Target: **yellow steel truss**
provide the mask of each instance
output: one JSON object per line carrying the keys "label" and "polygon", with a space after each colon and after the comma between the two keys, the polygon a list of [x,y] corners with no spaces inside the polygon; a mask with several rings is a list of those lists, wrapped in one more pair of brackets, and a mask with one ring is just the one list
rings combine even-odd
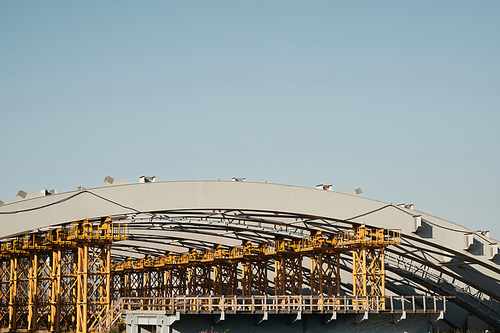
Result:
{"label": "yellow steel truss", "polygon": [[268,262],[267,258],[262,258],[259,260],[252,260],[242,261],[242,276],[241,280],[242,290],[242,294],[247,296],[252,295],[267,295],[268,289],[268,275],[267,277]]}
{"label": "yellow steel truss", "polygon": [[275,258],[275,279],[274,277],[275,293],[277,295],[284,295],[289,294],[294,295],[298,295],[302,294],[302,285],[303,281],[302,274],[302,256],[300,253],[299,255],[287,256],[283,255],[278,258]]}
{"label": "yellow steel truss", "polygon": [[86,332],[104,316],[110,305],[110,281],[111,271],[110,248],[113,241],[126,239],[128,234],[128,226],[124,224],[112,224],[109,217],[95,223],[85,221],[73,223],[69,228],[63,227],[11,239],[0,243],[0,328],[7,328],[11,331],[26,329],[31,331],[42,330],[56,332],[74,330],[78,333]]}
{"label": "yellow steel truss", "polygon": [[317,295],[336,296],[340,295],[340,267],[339,263],[340,259],[340,252],[335,252],[331,254],[327,253],[319,252],[310,255],[311,265],[311,274],[310,278],[311,292],[312,295]]}
{"label": "yellow steel truss", "polygon": [[179,266],[177,267],[170,267],[165,270],[165,289],[166,287],[165,294],[167,296],[178,296],[185,295],[187,287],[186,280],[187,268],[184,266]]}
{"label": "yellow steel truss", "polygon": [[31,253],[30,256],[29,270],[28,307],[28,330],[32,331],[40,329],[43,330],[51,330],[51,298],[53,277],[52,274],[52,257],[50,253]]}
{"label": "yellow steel truss", "polygon": [[[396,243],[396,240],[391,240],[391,231],[380,229],[371,229],[364,227],[355,228],[352,233],[348,233],[349,236],[354,235],[353,240],[348,241],[353,247],[353,269],[352,273],[353,283],[353,296],[371,296],[368,301],[375,302],[378,295],[380,297],[379,306],[380,309],[385,309],[385,299],[382,297],[385,296],[385,259],[384,252],[387,245]],[[366,306],[366,298],[359,301],[361,306]],[[356,237],[360,240],[357,244],[354,241]]]}
{"label": "yellow steel truss", "polygon": [[14,280],[12,284],[15,289],[11,296],[13,305],[12,310],[13,317],[12,321],[15,329],[24,329],[28,328],[29,314],[29,301],[30,289],[29,291],[30,283],[30,260],[26,257],[15,258],[15,263],[13,267],[15,271],[11,276]]}
{"label": "yellow steel truss", "polygon": [[[123,275],[133,282],[142,283],[151,279],[144,270],[146,266],[163,273],[164,288],[161,293],[165,296],[200,295],[234,295],[237,287],[235,274],[237,267],[241,262],[241,289],[243,295],[260,295],[267,294],[268,286],[268,268],[269,258],[274,264],[274,283],[276,295],[302,294],[302,258],[307,255],[311,261],[311,291],[313,295],[340,295],[340,270],[339,261],[341,253],[353,251],[353,294],[360,296],[385,296],[384,248],[390,245],[401,243],[401,230],[387,230],[383,228],[369,228],[364,225],[340,232],[328,238],[324,237],[320,231],[311,236],[296,240],[277,239],[271,242],[254,246],[247,240],[242,246],[224,249],[220,246],[201,252],[194,249],[177,256],[170,253],[147,263],[149,259],[127,260],[114,265],[112,274]],[[129,292],[125,291],[120,294],[137,296],[146,294],[132,291],[137,290],[133,283],[127,286]],[[113,280],[122,284],[122,280]],[[122,289],[119,285],[114,290]]]}
{"label": "yellow steel truss", "polygon": [[[154,259],[149,256],[140,260],[128,260],[118,263],[111,263],[110,251],[112,242],[128,238],[128,226],[123,224],[112,224],[109,217],[99,222],[82,221],[63,227],[15,238],[0,243],[0,327],[8,328],[12,331],[23,329],[58,332],[74,330],[78,333],[86,333],[103,318],[114,300],[120,297],[150,297],[229,295],[236,295],[239,282],[243,295],[266,295],[269,289],[268,270],[274,263],[274,286],[276,295],[301,295],[303,282],[302,263],[304,257],[309,257],[311,264],[310,286],[312,295],[336,296],[340,294],[340,253],[353,252],[353,296],[367,296],[356,306],[365,307],[378,296],[383,299],[385,292],[384,250],[388,245],[401,243],[401,231],[360,226],[340,232],[330,237],[324,237],[319,231],[310,237],[294,240],[279,239],[255,246],[248,241],[241,246],[226,249],[221,246],[200,253],[195,249],[180,255],[168,254]],[[237,270],[241,262],[241,281],[237,277]],[[382,299],[377,305],[381,309],[386,306]]]}
{"label": "yellow steel truss", "polygon": [[11,274],[10,265],[10,260],[5,258],[0,257],[0,327],[8,327],[9,323],[9,313],[10,291],[10,272]]}
{"label": "yellow steel truss", "polygon": [[81,332],[85,332],[102,318],[109,309],[111,302],[110,293],[111,265],[110,254],[111,244],[110,242],[96,246],[92,246],[88,244],[84,244],[78,248],[77,285],[77,333]]}

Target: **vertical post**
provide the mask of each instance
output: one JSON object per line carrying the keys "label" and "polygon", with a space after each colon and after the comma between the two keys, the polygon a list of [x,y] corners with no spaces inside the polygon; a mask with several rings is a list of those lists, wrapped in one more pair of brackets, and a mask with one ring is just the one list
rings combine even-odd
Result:
{"label": "vertical post", "polygon": [[191,296],[205,296],[210,294],[210,266],[206,265],[194,265],[188,268],[188,294]]}
{"label": "vertical post", "polygon": [[252,295],[251,286],[251,261],[242,261],[242,276],[241,280],[242,290],[242,295]]}
{"label": "vertical post", "polygon": [[[371,305],[374,306],[373,302],[375,302],[375,297],[385,297],[385,282],[384,253],[385,247],[380,247],[378,248],[372,248],[368,249],[367,254],[367,295],[371,296]],[[381,298],[378,302],[380,302],[380,307],[385,310],[385,298]]]}
{"label": "vertical post", "polygon": [[28,330],[37,330],[37,306],[36,302],[37,292],[37,285],[38,285],[37,281],[38,265],[37,267],[38,261],[38,255],[32,252],[29,257],[29,275],[28,280],[29,278],[28,291]]}
{"label": "vertical post", "polygon": [[339,252],[330,254],[329,253],[319,252],[310,256],[311,264],[311,275],[310,279],[311,287],[311,293],[314,295],[321,295],[325,294],[325,288],[327,296],[338,296],[340,293],[340,269],[339,262],[340,256]]}
{"label": "vertical post", "polygon": [[172,283],[173,285],[172,269],[171,267],[167,267],[163,272],[164,277],[163,296],[166,297],[171,297],[173,296]]}
{"label": "vertical post", "polygon": [[317,254],[313,254],[310,256],[311,266],[310,280],[311,292],[312,295],[323,295],[323,279],[322,272],[323,274],[322,263],[322,253]]}
{"label": "vertical post", "polygon": [[268,288],[268,283],[267,270],[268,262],[267,258],[263,257],[256,257],[246,261],[242,261],[242,277],[241,282],[243,295],[266,295]]}
{"label": "vertical post", "polygon": [[385,310],[386,306],[385,291],[385,279],[386,275],[385,270],[385,248],[382,248],[378,251],[380,251],[380,283],[381,309]]}
{"label": "vertical post", "polygon": [[88,333],[87,320],[87,315],[88,279],[88,244],[83,244],[78,247],[77,276],[77,302],[76,306],[77,310],[77,328],[76,333]]}
{"label": "vertical post", "polygon": [[165,297],[183,296],[187,295],[186,294],[186,280],[189,279],[189,275],[188,271],[185,266],[177,264],[176,266],[171,265],[166,269],[165,274]]}
{"label": "vertical post", "polygon": [[9,316],[10,287],[10,260],[5,258],[0,258],[0,328],[4,329],[8,328]]}
{"label": "vertical post", "polygon": [[285,295],[289,292],[294,295],[302,295],[302,257],[299,253],[299,255],[286,256],[282,255],[275,259],[275,289],[276,287],[275,295]]}
{"label": "vertical post", "polygon": [[67,330],[76,331],[77,326],[78,298],[78,260],[79,262],[78,248],[62,251],[61,252],[61,267],[60,265],[61,273],[61,292],[58,297],[60,304],[59,308],[60,314],[60,330],[66,331]]}
{"label": "vertical post", "polygon": [[[358,299],[357,296],[367,296],[367,289],[366,266],[366,247],[361,247],[363,248],[353,249],[353,271],[352,275],[353,281],[353,294],[356,298],[356,309],[358,309]],[[359,302],[364,303],[361,299]],[[368,304],[365,305],[368,306]]]}
{"label": "vertical post", "polygon": [[50,324],[50,330],[57,333],[60,332],[61,314],[61,268],[62,254],[60,249],[55,249],[52,253],[52,268],[51,275],[52,285],[51,296],[50,311],[51,311],[49,320]]}
{"label": "vertical post", "polygon": [[279,258],[274,260],[275,266],[275,276],[274,280],[275,290],[275,295],[281,295],[285,293],[286,293],[286,291],[284,287],[285,285],[285,280],[284,273],[285,275],[285,270],[283,267],[283,258]]}
{"label": "vertical post", "polygon": [[19,258],[15,257],[10,259],[10,289],[9,312],[9,331],[13,331],[17,329],[17,300],[18,278],[17,269],[18,263],[18,259]]}
{"label": "vertical post", "polygon": [[129,272],[125,272],[124,274],[123,283],[123,297],[129,297],[131,296],[130,283],[130,274]]}
{"label": "vertical post", "polygon": [[86,261],[83,266],[84,270],[83,275],[83,294],[86,296],[81,300],[82,314],[81,326],[84,333],[93,328],[105,315],[107,310],[109,310],[110,300],[110,251],[111,243],[106,241],[97,246],[90,243],[83,246],[86,257]]}
{"label": "vertical post", "polygon": [[366,268],[366,248],[362,248],[353,250],[353,296],[365,296],[367,293]]}
{"label": "vertical post", "polygon": [[82,263],[81,281],[80,287],[82,291],[82,298],[80,299],[81,309],[81,317],[82,333],[87,333],[88,329],[87,324],[88,326],[88,267],[89,245],[84,245],[81,252],[81,256],[79,259]]}
{"label": "vertical post", "polygon": [[214,269],[214,284],[213,282],[214,295],[220,296],[221,295],[225,295],[232,296],[236,294],[237,286],[237,263],[233,262],[225,262],[223,263],[215,263],[213,267]]}
{"label": "vertical post", "polygon": [[103,273],[105,274],[106,282],[106,289],[104,295],[104,311],[103,311],[101,316],[103,316],[109,311],[111,304],[111,294],[110,296],[111,288],[111,243],[107,243],[105,247],[106,251],[105,273],[104,271]]}

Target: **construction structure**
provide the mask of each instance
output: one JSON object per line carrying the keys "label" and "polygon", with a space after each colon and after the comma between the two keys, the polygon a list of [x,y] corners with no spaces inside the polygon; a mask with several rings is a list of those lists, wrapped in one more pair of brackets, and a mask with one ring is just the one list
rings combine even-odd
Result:
{"label": "construction structure", "polygon": [[337,313],[352,314],[356,323],[366,320],[369,313],[399,314],[394,323],[405,319],[407,313],[437,314],[431,323],[439,321],[452,328],[471,327],[470,321],[478,321],[483,328],[500,329],[500,273],[498,244],[485,232],[475,232],[438,218],[415,211],[412,205],[394,205],[363,198],[359,189],[345,192],[333,192],[329,186],[319,186],[315,189],[241,181],[155,182],[153,177],[142,177],[138,185],[107,176],[103,187],[59,194],[45,190],[40,194],[20,190],[17,202],[0,205],[0,331],[105,332],[127,319],[129,324],[155,317],[168,330],[183,332],[178,315],[217,315],[219,323],[228,313],[236,316],[259,315],[258,323],[267,320],[270,313],[293,315],[295,323],[304,316],[329,315],[328,323],[337,318]]}

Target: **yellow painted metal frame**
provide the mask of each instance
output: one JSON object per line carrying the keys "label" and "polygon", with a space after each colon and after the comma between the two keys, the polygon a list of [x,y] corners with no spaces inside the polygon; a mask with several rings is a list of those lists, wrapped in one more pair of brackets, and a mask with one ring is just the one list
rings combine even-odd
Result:
{"label": "yellow painted metal frame", "polygon": [[[58,332],[71,330],[77,333],[86,333],[102,320],[114,301],[120,297],[162,297],[181,296],[236,295],[239,281],[243,295],[266,295],[269,289],[268,280],[268,267],[274,263],[275,277],[274,281],[275,295],[301,295],[303,282],[302,263],[304,257],[309,257],[311,264],[311,293],[316,296],[340,296],[340,254],[352,251],[353,259],[353,296],[361,296],[357,305],[360,309],[376,305],[381,309],[385,308],[385,284],[384,251],[387,246],[401,243],[401,232],[397,230],[386,230],[382,228],[369,228],[364,225],[340,232],[328,238],[317,232],[312,236],[294,240],[279,239],[255,246],[248,240],[244,245],[227,249],[220,246],[201,252],[194,249],[178,256],[171,253],[154,259],[149,256],[140,260],[128,260],[112,264],[110,254],[112,242],[128,238],[128,226],[124,224],[113,224],[109,217],[97,222],[82,221],[73,223],[68,227],[57,228],[38,234],[31,234],[0,242],[0,326],[13,331],[22,329]],[[240,262],[242,269],[241,282],[237,278],[237,269]]]}
{"label": "yellow painted metal frame", "polygon": [[69,228],[63,227],[36,234],[30,234],[5,241],[0,244],[0,328],[7,328],[11,331],[26,329],[30,331],[42,330],[56,332],[74,330],[78,333],[85,333],[103,317],[109,308],[111,302],[110,293],[111,263],[110,254],[111,242],[128,238],[128,226],[124,224],[112,224],[109,216],[96,223],[85,221],[73,223]]}

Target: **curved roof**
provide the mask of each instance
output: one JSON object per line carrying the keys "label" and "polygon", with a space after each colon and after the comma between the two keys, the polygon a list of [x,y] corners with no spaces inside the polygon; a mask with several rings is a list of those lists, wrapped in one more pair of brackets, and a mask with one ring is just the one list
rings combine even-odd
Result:
{"label": "curved roof", "polygon": [[[405,292],[397,284],[398,277],[405,277],[413,291],[459,296],[466,292],[484,303],[497,306],[498,317],[491,322],[500,322],[500,266],[497,260],[499,251],[497,242],[483,233],[473,231],[448,221],[410,209],[352,194],[302,187],[264,183],[233,181],[172,181],[117,185],[37,197],[0,206],[0,239],[85,219],[93,220],[110,215],[116,220],[124,220],[130,223],[131,239],[113,245],[113,257],[142,256],[147,253],[159,255],[167,251],[183,252],[190,248],[208,248],[216,244],[227,246],[240,245],[242,240],[250,239],[256,242],[264,242],[278,235],[292,238],[310,235],[310,231],[320,229],[327,233],[358,224],[365,223],[370,226],[402,230],[404,244],[388,248],[387,268],[390,272],[388,288],[398,293]],[[474,307],[464,303],[461,307],[474,314]]]}

